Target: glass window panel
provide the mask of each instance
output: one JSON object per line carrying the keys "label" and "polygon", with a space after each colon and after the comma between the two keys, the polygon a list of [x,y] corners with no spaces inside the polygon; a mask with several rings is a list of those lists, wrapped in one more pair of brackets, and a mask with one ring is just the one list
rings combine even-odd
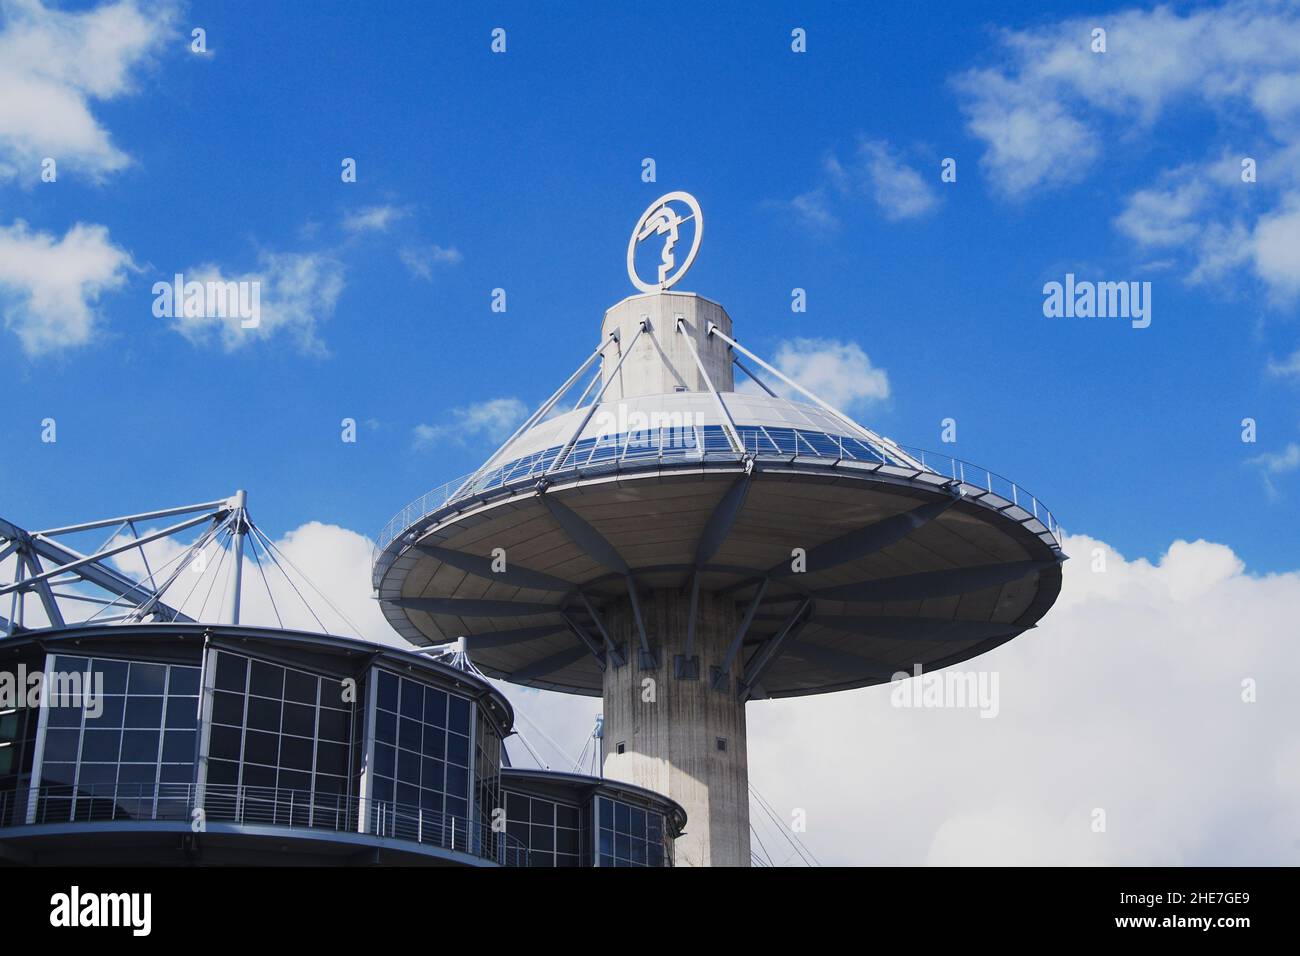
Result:
{"label": "glass window panel", "polygon": [[239,768],[238,763],[231,761],[213,759],[208,761],[208,771],[207,778],[209,783],[220,785],[233,785],[238,782]]}
{"label": "glass window panel", "polygon": [[[308,793],[311,789],[311,774],[307,773],[281,769],[278,779],[278,788],[287,791],[296,791],[301,792],[292,794],[294,798],[305,803],[309,801]],[[290,795],[286,794],[281,798],[285,800],[290,799]]]}
{"label": "glass window panel", "polygon": [[443,795],[440,790],[435,790],[421,789],[421,807],[427,811],[441,812],[443,805]]}
{"label": "glass window panel", "polygon": [[101,697],[98,704],[99,715],[95,716],[88,711],[86,717],[86,726],[105,729],[120,727],[123,722],[127,698],[119,695]]}
{"label": "glass window panel", "polygon": [[630,832],[639,837],[644,837],[646,826],[646,813],[644,809],[634,806],[631,810]]}
{"label": "glass window panel", "polygon": [[326,678],[320,678],[320,706],[329,708],[349,711],[352,705],[344,697],[344,687],[343,682]]}
{"label": "glass window panel", "polygon": [[286,736],[280,737],[280,752],[279,761],[281,766],[289,769],[310,771],[312,767],[313,753],[313,742],[309,739]]}
{"label": "glass window panel", "polygon": [[614,837],[612,830],[601,829],[599,835],[599,850],[601,854],[612,854]]}
{"label": "glass window panel", "polygon": [[445,764],[440,760],[425,758],[422,762],[421,783],[423,787],[441,792],[444,788]]}
{"label": "glass window panel", "polygon": [[239,726],[243,723],[245,697],[241,694],[219,691],[214,693],[212,719],[214,723],[232,726]]}
{"label": "glass window panel", "polygon": [[447,737],[447,761],[463,766],[468,766],[469,743],[468,738],[451,732]]}
{"label": "glass window panel", "polygon": [[631,854],[631,858],[632,862],[640,865],[644,865],[646,861],[646,844],[644,840],[640,839],[632,838],[630,842]]}
{"label": "glass window panel", "polygon": [[277,770],[273,767],[266,767],[246,763],[243,767],[243,786],[248,787],[261,787],[274,789],[277,779]]}
{"label": "glass window panel", "polygon": [[349,741],[351,719],[349,714],[344,711],[333,710],[322,707],[319,713],[319,737],[323,740],[339,742],[345,742]]}
{"label": "glass window panel", "polygon": [[399,749],[397,757],[397,779],[408,784],[419,784],[421,771],[421,759],[418,755]]}
{"label": "glass window panel", "polygon": [[199,692],[200,669],[196,667],[177,666],[173,665],[171,670],[168,688],[168,696],[197,696]]}
{"label": "glass window panel", "polygon": [[283,721],[281,729],[282,733],[305,737],[314,737],[315,731],[316,708],[294,703],[285,703],[283,713]]}
{"label": "glass window panel", "polygon": [[188,784],[192,781],[193,773],[193,765],[189,763],[168,763],[161,766],[160,780],[165,783]]}
{"label": "glass window panel", "polygon": [[316,769],[318,773],[324,773],[344,775],[348,772],[348,748],[346,744],[339,744],[322,741],[317,744]]}
{"label": "glass window panel", "polygon": [[82,708],[78,706],[55,706],[49,708],[48,727],[80,727],[82,722]]}
{"label": "glass window panel", "polygon": [[424,735],[423,744],[423,752],[425,756],[441,759],[446,759],[446,733],[440,728],[429,728]]}
{"label": "glass window panel", "polygon": [[317,702],[317,687],[318,681],[315,676],[291,669],[286,672],[284,694],[285,700],[314,706]]}
{"label": "glass window panel", "polygon": [[156,730],[125,730],[123,734],[122,752],[121,759],[123,763],[148,762],[157,762],[159,753],[160,733]]}
{"label": "glass window panel", "polygon": [[615,865],[612,856],[602,853],[600,860],[600,866],[605,867],[612,867]]}
{"label": "glass window panel", "polygon": [[137,697],[133,695],[127,698],[125,712],[125,728],[148,728],[155,729],[161,727],[163,707],[163,697]]}
{"label": "glass window panel", "polygon": [[468,796],[468,772],[460,768],[448,768],[446,792],[451,796],[464,797]]}
{"label": "glass window panel", "polygon": [[534,850],[554,851],[554,828],[542,825],[531,825],[530,841],[529,847]]}
{"label": "glass window panel", "polygon": [[80,729],[47,729],[44,759],[48,761],[76,761],[80,740]]}
{"label": "glass window panel", "polygon": [[114,762],[118,761],[121,742],[122,732],[118,730],[86,730],[81,760],[99,762]]}
{"label": "glass window panel", "polygon": [[411,719],[404,717],[399,721],[399,737],[398,742],[400,747],[416,752],[420,752],[422,724],[418,719]]}
{"label": "glass window panel", "polygon": [[128,691],[128,695],[162,695],[165,690],[167,667],[163,665],[137,662],[131,662],[130,669]]}
{"label": "glass window panel", "polygon": [[103,693],[120,695],[126,693],[128,663],[123,661],[96,660],[92,667],[92,680],[99,680],[94,674],[103,674]]}
{"label": "glass window panel", "polygon": [[147,789],[140,785],[147,784],[151,785],[156,781],[157,767],[156,763],[146,763],[142,762],[128,763],[123,762],[118,769],[118,785],[132,794],[144,793]]}
{"label": "glass window panel", "polygon": [[285,671],[282,667],[253,659],[249,687],[249,693],[278,700],[283,698]]}
{"label": "glass window panel", "polygon": [[445,803],[447,815],[459,818],[465,818],[468,813],[468,805],[466,800],[450,796],[448,796]]}
{"label": "glass window panel", "polygon": [[167,702],[166,715],[166,728],[171,729],[193,729],[197,727],[198,721],[198,697],[169,697]]}
{"label": "glass window panel", "polygon": [[375,737],[377,741],[394,745],[397,741],[397,718],[395,714],[383,711],[377,711],[376,720]]}
{"label": "glass window panel", "polygon": [[374,785],[373,789],[374,799],[380,802],[390,802],[393,800],[394,784],[392,780],[380,777],[373,781]]}
{"label": "glass window panel", "polygon": [[530,834],[530,828],[529,824],[520,822],[507,822],[507,826],[506,830],[507,834],[521,841],[525,846],[529,846]]}
{"label": "glass window panel", "polygon": [[375,770],[377,774],[386,777],[394,777],[396,767],[396,749],[389,745],[376,743],[374,748],[375,756]]}
{"label": "glass window panel", "polygon": [[558,851],[575,854],[579,852],[580,847],[579,832],[576,830],[571,830],[563,828],[559,828],[555,831],[556,835],[556,848]]}
{"label": "glass window panel", "polygon": [[556,821],[557,825],[574,829],[578,829],[580,825],[580,816],[578,808],[561,805],[557,805],[556,810]]}
{"label": "glass window panel", "polygon": [[215,677],[215,685],[218,689],[243,693],[246,687],[248,660],[242,657],[220,651],[217,656],[217,665]]}
{"label": "glass window panel", "polygon": [[615,837],[615,857],[619,860],[626,860],[630,859],[631,853],[631,838],[627,834],[620,832],[616,832]]}
{"label": "glass window panel", "polygon": [[314,779],[314,788],[316,793],[320,795],[333,796],[345,794],[347,789],[347,777],[330,775],[317,772]]}
{"label": "glass window panel", "polygon": [[555,805],[548,801],[533,799],[531,807],[531,822],[535,824],[544,824],[553,826],[555,822]]}
{"label": "glass window panel", "polygon": [[231,727],[213,726],[210,731],[209,753],[211,757],[238,761],[241,755],[242,733],[238,728]]}
{"label": "glass window panel", "polygon": [[439,727],[446,727],[447,694],[439,690],[428,688],[425,695],[424,719],[426,723]]}
{"label": "glass window panel", "polygon": [[247,717],[247,724],[249,728],[273,732],[280,731],[281,706],[280,701],[250,696],[248,700]]}
{"label": "glass window panel", "polygon": [[99,788],[95,792],[101,792],[116,782],[118,767],[117,763],[95,764],[82,763],[79,772],[79,786],[84,789],[89,786]]}
{"label": "glass window panel", "polygon": [[468,736],[469,728],[470,705],[468,700],[450,695],[449,705],[448,729]]}
{"label": "glass window panel", "polygon": [[418,721],[422,718],[423,710],[423,687],[414,681],[408,680],[401,680],[401,699],[400,712],[403,717],[410,718]]}
{"label": "glass window panel", "polygon": [[631,808],[626,804],[620,802],[614,804],[614,826],[615,830],[621,833],[625,833],[629,832],[631,813]]}
{"label": "glass window panel", "polygon": [[277,764],[279,745],[279,737],[275,734],[256,731],[249,729],[245,735],[244,761],[273,766]]}
{"label": "glass window panel", "polygon": [[598,805],[598,812],[601,829],[612,829],[614,824],[613,807],[612,802],[606,798],[599,798]]}
{"label": "glass window panel", "polygon": [[179,762],[192,760],[194,756],[195,740],[196,735],[194,731],[180,730],[182,731],[167,731],[164,736],[162,760],[168,762]]}
{"label": "glass window panel", "polygon": [[660,844],[652,842],[647,845],[647,862],[649,866],[654,867],[664,866],[663,849]]}
{"label": "glass window panel", "polygon": [[47,762],[42,765],[42,784],[55,786],[62,785],[71,786],[74,782],[76,767],[74,763]]}
{"label": "glass window panel", "polygon": [[392,712],[397,712],[398,684],[398,678],[385,671],[380,671],[378,675],[377,690],[377,703],[379,707]]}

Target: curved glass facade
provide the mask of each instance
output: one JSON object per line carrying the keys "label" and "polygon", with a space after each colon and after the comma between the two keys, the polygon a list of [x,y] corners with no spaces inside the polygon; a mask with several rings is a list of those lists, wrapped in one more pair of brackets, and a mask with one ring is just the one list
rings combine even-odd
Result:
{"label": "curved glass facade", "polygon": [[199,668],[190,666],[53,654],[47,674],[81,675],[83,693],[54,694],[46,711],[46,726],[37,748],[40,797],[33,809],[35,823],[103,818],[187,819],[189,809],[185,792],[194,772],[198,720]]}
{"label": "curved glass facade", "polygon": [[147,844],[163,863],[186,847],[184,862],[191,863],[207,841],[222,847],[222,862],[257,862],[265,852],[283,861],[284,845],[276,835],[259,838],[259,827],[308,831],[321,840],[310,852],[356,858],[355,840],[368,838],[406,863],[414,852],[446,859],[448,850],[507,866],[671,866],[670,802],[578,775],[503,769],[502,729],[510,727],[508,704],[476,679],[375,648],[329,639],[323,648],[293,636],[213,634],[213,628],[144,626],[153,643],[108,638],[122,631],[96,628],[106,639],[91,651],[81,635],[74,655],[30,643],[0,667],[0,682],[19,666],[46,679],[39,703],[0,698],[0,840],[48,840],[64,854],[93,853],[85,837],[97,823],[142,824],[129,843],[134,854]]}

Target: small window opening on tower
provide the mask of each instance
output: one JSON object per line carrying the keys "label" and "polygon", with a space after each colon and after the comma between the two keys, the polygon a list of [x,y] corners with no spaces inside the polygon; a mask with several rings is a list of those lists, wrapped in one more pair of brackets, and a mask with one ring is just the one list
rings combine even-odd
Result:
{"label": "small window opening on tower", "polygon": [[621,755],[625,753],[625,749],[626,745],[625,742],[619,742],[616,747],[616,752]]}
{"label": "small window opening on tower", "polygon": [[716,749],[720,752],[727,752],[727,739],[723,737],[718,737],[716,740]]}

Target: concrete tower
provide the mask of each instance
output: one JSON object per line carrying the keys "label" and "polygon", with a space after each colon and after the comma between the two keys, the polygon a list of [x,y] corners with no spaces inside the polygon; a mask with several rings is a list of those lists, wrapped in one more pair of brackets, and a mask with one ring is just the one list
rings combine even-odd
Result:
{"label": "concrete tower", "polygon": [[[898,671],[932,670],[981,654],[1033,626],[1054,602],[1060,587],[1059,531],[1050,512],[1016,484],[955,458],[908,450],[858,424],[739,344],[723,306],[692,293],[670,291],[697,255],[704,226],[699,206],[687,193],[671,193],[652,203],[633,231],[628,251],[628,273],[640,291],[605,312],[600,343],[583,364],[480,469],[413,502],[381,531],[374,571],[375,589],[389,622],[415,644],[441,643],[465,635],[472,660],[485,672],[517,683],[604,698],[604,775],[663,793],[686,808],[688,830],[676,843],[677,865],[747,865],[750,861],[745,705],[753,699],[811,694],[888,682]],[[644,282],[638,252],[651,252],[657,281]],[[754,387],[736,391],[736,369],[753,379]],[[575,404],[563,400],[586,382]]]}

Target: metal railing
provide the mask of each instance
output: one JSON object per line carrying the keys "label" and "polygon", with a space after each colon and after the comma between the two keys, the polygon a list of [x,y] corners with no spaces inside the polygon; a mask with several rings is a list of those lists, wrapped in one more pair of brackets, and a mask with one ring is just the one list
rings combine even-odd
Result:
{"label": "metal railing", "polygon": [[[405,804],[279,788],[211,784],[199,791],[193,784],[136,784],[44,785],[38,788],[33,811],[28,789],[0,791],[0,829],[35,824],[115,822],[185,822],[200,831],[212,822],[344,833],[359,833],[467,853],[506,866],[527,866],[529,853],[519,839],[484,826],[481,822]],[[201,812],[197,795],[203,793]]]}
{"label": "metal railing", "polygon": [[727,442],[720,426],[656,429],[583,439],[567,451],[558,465],[556,459],[563,449],[557,446],[444,483],[409,503],[382,528],[377,538],[373,558],[376,564],[391,544],[423,519],[459,501],[469,500],[492,490],[534,483],[544,476],[555,477],[573,474],[602,474],[700,462],[738,462],[747,457],[763,460],[801,460],[835,465],[845,461],[860,462],[882,472],[904,478],[928,474],[960,482],[964,493],[978,500],[993,497],[1008,504],[997,509],[1024,524],[1050,544],[1060,546],[1060,525],[1046,505],[1012,480],[970,462],[952,456],[900,445],[896,447],[923,466],[922,472],[889,451],[863,439],[804,429],[738,425],[745,452],[739,453]]}

